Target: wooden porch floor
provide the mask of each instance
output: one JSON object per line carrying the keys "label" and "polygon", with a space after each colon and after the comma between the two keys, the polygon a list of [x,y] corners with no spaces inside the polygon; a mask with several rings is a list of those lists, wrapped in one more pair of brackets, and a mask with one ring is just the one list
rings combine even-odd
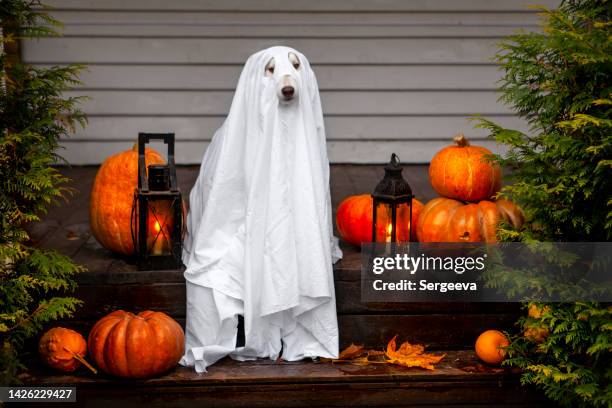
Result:
{"label": "wooden porch floor", "polygon": [[127,381],[81,371],[78,375],[50,375],[44,371],[33,374],[29,381],[41,386],[73,385],[77,387],[77,405],[81,406],[106,408],[118,403],[123,407],[141,406],[154,407],[190,407],[199,406],[222,407],[353,407],[446,407],[450,406],[473,407],[544,407],[544,402],[519,385],[517,373],[504,369],[483,367],[470,351],[450,351],[435,371],[388,366],[362,366],[309,362],[288,363],[263,360],[252,362],[236,362],[226,358],[210,368],[207,373],[198,375],[190,368],[180,367],[165,376],[149,380]]}
{"label": "wooden porch floor", "polygon": [[[331,365],[327,363],[277,363],[270,361],[239,363],[228,360],[213,366],[206,375],[197,375],[191,369],[179,368],[157,379],[127,382],[102,376],[94,377],[83,370],[72,376],[58,375],[40,367],[32,370],[26,381],[37,384],[77,384],[80,405],[101,407],[120,400],[123,405],[146,404],[150,406],[188,406],[198,401],[213,406],[440,406],[541,406],[543,401],[518,385],[518,373],[481,364],[471,351],[477,335],[484,330],[510,328],[520,312],[518,304],[458,303],[362,303],[360,299],[360,262],[358,249],[343,243],[345,258],[334,267],[341,348],[353,342],[380,349],[396,334],[403,340],[426,344],[430,350],[442,350],[449,353],[435,372],[397,367]],[[70,202],[52,209],[44,221],[32,226],[31,233],[40,246],[56,249],[88,267],[88,271],[78,277],[79,287],[75,296],[86,301],[73,320],[62,323],[86,334],[95,320],[116,309],[135,311],[150,309],[164,311],[183,324],[185,316],[185,286],[181,271],[138,271],[132,260],[112,254],[100,246],[90,234],[88,217],[89,195],[97,167],[76,167],[63,170],[73,181],[74,195]],[[335,165],[330,169],[333,209],[348,195],[371,192],[383,173],[382,166]],[[405,166],[404,174],[419,199],[425,202],[435,196],[428,182],[427,166]],[[178,171],[179,184],[186,197],[197,176],[198,167],[181,167]]]}

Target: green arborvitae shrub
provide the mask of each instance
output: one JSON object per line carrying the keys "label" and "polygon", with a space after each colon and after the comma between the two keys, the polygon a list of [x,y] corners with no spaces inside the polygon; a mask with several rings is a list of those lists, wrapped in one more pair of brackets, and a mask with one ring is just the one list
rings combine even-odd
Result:
{"label": "green arborvitae shrub", "polygon": [[24,341],[36,335],[46,322],[70,316],[81,301],[61,295],[75,288],[74,275],[84,269],[68,258],[53,251],[37,248],[31,241],[26,228],[28,223],[39,221],[49,207],[70,192],[65,186],[67,180],[53,167],[60,159],[56,154],[60,137],[67,135],[79,123],[83,124],[84,117],[77,107],[79,99],[62,97],[62,91],[77,83],[78,66],[43,68],[35,68],[21,63],[8,50],[14,49],[18,39],[52,35],[51,24],[55,22],[46,15],[38,2],[19,0],[0,0],[0,20],[2,24],[2,50],[0,57],[1,86],[0,91],[0,384],[17,383],[17,375],[23,368]]}
{"label": "green arborvitae shrub", "polygon": [[[543,241],[609,241],[612,236],[612,29],[612,4],[604,0],[577,0],[563,2],[557,10],[542,10],[543,31],[539,33],[520,33],[505,40],[496,58],[504,73],[501,83],[501,100],[515,109],[530,125],[529,134],[501,127],[486,119],[480,119],[479,126],[489,129],[494,139],[508,147],[508,152],[498,159],[504,165],[514,168],[509,184],[501,193],[520,204],[526,213],[528,221],[522,230],[502,228],[499,235],[501,240],[526,242]],[[513,338],[506,363],[523,368],[522,382],[536,386],[561,405],[571,407],[612,407],[612,306],[586,302],[541,304],[534,305],[543,312],[519,321],[520,329],[535,331],[541,336],[526,336],[521,333]]]}

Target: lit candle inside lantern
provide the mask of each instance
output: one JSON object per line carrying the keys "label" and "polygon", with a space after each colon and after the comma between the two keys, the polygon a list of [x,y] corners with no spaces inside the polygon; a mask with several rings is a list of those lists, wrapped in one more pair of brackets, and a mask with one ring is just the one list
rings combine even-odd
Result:
{"label": "lit candle inside lantern", "polygon": [[151,251],[153,255],[162,255],[165,245],[165,238],[164,234],[159,232],[163,229],[161,225],[157,219],[154,224],[154,231],[155,231],[152,251]]}
{"label": "lit candle inside lantern", "polygon": [[390,223],[387,224],[386,233],[386,242],[390,242],[392,241],[392,237],[393,225]]}

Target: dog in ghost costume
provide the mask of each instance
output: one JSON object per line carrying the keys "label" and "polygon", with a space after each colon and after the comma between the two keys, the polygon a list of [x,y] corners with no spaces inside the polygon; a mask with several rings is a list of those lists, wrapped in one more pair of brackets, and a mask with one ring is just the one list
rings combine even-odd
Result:
{"label": "dog in ghost costume", "polygon": [[[197,181],[191,193],[183,258],[187,288],[186,352],[180,363],[201,372],[224,356],[245,360],[264,357],[292,361],[307,358],[338,356],[338,333],[332,264],[342,256],[332,230],[332,216],[329,186],[329,167],[320,98],[316,78],[305,56],[289,47],[273,47],[256,53],[248,59],[240,77],[228,116],[216,133],[204,156]],[[236,347],[239,315],[244,318],[244,346]]]}

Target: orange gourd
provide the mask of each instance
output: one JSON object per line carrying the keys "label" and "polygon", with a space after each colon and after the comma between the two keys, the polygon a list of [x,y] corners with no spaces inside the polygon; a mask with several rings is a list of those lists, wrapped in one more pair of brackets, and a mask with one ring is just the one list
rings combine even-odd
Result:
{"label": "orange gourd", "polygon": [[475,344],[475,350],[478,357],[486,363],[493,365],[498,365],[506,358],[506,352],[504,347],[508,347],[510,343],[507,337],[501,332],[497,330],[487,330],[478,337]]}
{"label": "orange gourd", "polygon": [[88,342],[91,358],[100,369],[106,373],[126,378],[145,378],[155,376],[174,368],[184,353],[184,332],[180,325],[174,320],[163,312],[145,311],[135,314],[119,310],[100,319],[93,327],[88,338]]}
{"label": "orange gourd", "polygon": [[487,160],[485,156],[492,155],[491,151],[483,147],[477,146],[472,146],[462,133],[454,137],[455,145],[446,147],[439,151],[432,159],[429,169],[429,176],[431,184],[438,194],[444,197],[473,202],[490,199],[498,192],[501,186],[501,170],[498,164]]}
{"label": "orange gourd", "polygon": [[[544,342],[550,333],[548,329],[544,327],[540,327],[531,320],[527,320],[524,325],[524,337],[534,342],[539,343]],[[547,313],[551,311],[549,306],[544,306],[542,307],[536,304],[530,304],[528,311],[528,317],[534,320],[538,320],[542,318],[543,313]]]}
{"label": "orange gourd", "polygon": [[39,342],[38,348],[40,357],[45,364],[60,371],[67,372],[73,372],[83,363],[95,373],[97,371],[84,360],[87,350],[87,344],[82,335],[75,331],[70,329],[59,327],[55,327],[44,333]]}
{"label": "orange gourd", "polygon": [[[134,248],[131,231],[131,218],[134,190],[137,186],[138,162],[138,148],[136,143],[132,149],[113,155],[105,160],[98,171],[94,181],[90,199],[90,225],[93,235],[102,246],[114,252],[129,255],[134,253]],[[147,167],[151,164],[162,164],[166,161],[159,153],[149,147],[145,149],[145,160]]]}
{"label": "orange gourd", "polygon": [[[356,195],[350,196],[343,200],[337,209],[336,220],[338,231],[343,239],[351,244],[359,246],[361,243],[372,242],[372,223],[373,201],[370,194]],[[400,226],[398,230],[399,241],[407,241],[409,230],[407,220],[409,216],[407,209],[403,205],[399,212]],[[420,212],[423,205],[420,201],[413,199],[412,220],[412,225],[414,225],[413,238],[416,239],[415,233]],[[386,226],[380,226],[382,230]]]}
{"label": "orange gourd", "polygon": [[485,242],[492,243],[497,241],[496,234],[499,223],[503,220],[518,228],[523,224],[524,217],[520,208],[510,201],[501,199],[496,201],[483,200],[478,203],[465,203],[447,198],[439,197],[428,202],[422,210],[417,225],[417,237],[420,242]]}

